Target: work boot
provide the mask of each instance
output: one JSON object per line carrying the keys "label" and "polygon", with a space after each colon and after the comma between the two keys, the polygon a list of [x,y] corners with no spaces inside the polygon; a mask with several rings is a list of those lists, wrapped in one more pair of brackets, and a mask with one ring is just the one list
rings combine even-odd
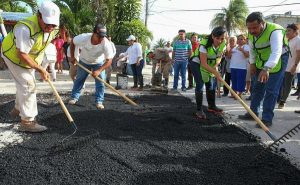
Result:
{"label": "work boot", "polygon": [[9,113],[9,116],[10,114],[11,118],[15,118],[19,116],[20,112],[19,110],[18,110],[14,107]]}
{"label": "work boot", "polygon": [[251,121],[255,119],[247,112],[248,113],[246,113],[243,115],[238,115],[238,118],[242,120],[251,120]]}
{"label": "work boot", "polygon": [[43,132],[47,130],[47,127],[45,126],[43,126],[39,124],[35,121],[26,121],[22,120],[18,129],[18,131],[23,132],[30,132],[34,133]]}
{"label": "work boot", "polygon": [[215,90],[207,90],[206,93],[208,105],[208,112],[221,113],[223,112],[223,109],[217,107],[215,103],[215,96],[216,98]]}
{"label": "work boot", "polygon": [[195,94],[196,98],[197,112],[194,114],[200,119],[206,119],[206,115],[203,111],[202,107],[203,99],[203,92],[196,92]]}
{"label": "work boot", "polygon": [[166,87],[168,87],[169,79],[170,78],[165,78],[163,86]]}

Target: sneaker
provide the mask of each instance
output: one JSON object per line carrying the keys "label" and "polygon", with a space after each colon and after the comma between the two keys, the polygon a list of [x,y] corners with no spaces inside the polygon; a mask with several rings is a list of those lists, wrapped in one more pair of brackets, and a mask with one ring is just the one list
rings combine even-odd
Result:
{"label": "sneaker", "polygon": [[242,120],[254,120],[254,118],[248,113],[247,113],[243,115],[238,115],[238,118]]}
{"label": "sneaker", "polygon": [[224,94],[221,96],[226,97],[228,96],[228,94]]}
{"label": "sneaker", "polygon": [[68,104],[73,105],[75,105],[76,104],[78,100],[74,99],[70,99],[72,100],[69,100]]}
{"label": "sneaker", "polygon": [[190,86],[186,89],[188,90],[193,89],[193,86]]}
{"label": "sneaker", "polygon": [[20,111],[15,108],[13,108],[9,113],[9,115],[13,118],[15,118],[19,116],[20,112]]}
{"label": "sneaker", "polygon": [[281,101],[280,103],[279,101],[278,108],[279,109],[283,109],[285,105],[285,103]]}
{"label": "sneaker", "polygon": [[96,108],[99,110],[103,110],[104,109],[104,105],[101,103],[96,103]]}
{"label": "sneaker", "polygon": [[245,100],[250,101],[251,101],[251,96],[250,96],[245,99]]}
{"label": "sneaker", "polygon": [[182,91],[185,92],[186,92],[187,89],[186,88],[182,88]]}
{"label": "sneaker", "polygon": [[299,96],[300,92],[300,91],[297,90],[295,93],[291,94],[291,96]]}
{"label": "sneaker", "polygon": [[[261,120],[264,124],[264,125],[268,127],[272,126],[272,122],[267,121],[263,120]],[[256,128],[261,128],[259,124],[256,124]]]}
{"label": "sneaker", "polygon": [[30,132],[34,133],[43,132],[47,130],[47,127],[45,126],[43,126],[39,124],[35,121],[24,121],[22,120],[18,129],[18,131],[23,132]]}

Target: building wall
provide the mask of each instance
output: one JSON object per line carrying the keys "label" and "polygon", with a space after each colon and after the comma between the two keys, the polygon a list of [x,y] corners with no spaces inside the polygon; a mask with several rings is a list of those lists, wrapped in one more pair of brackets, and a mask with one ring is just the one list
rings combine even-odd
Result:
{"label": "building wall", "polygon": [[280,25],[284,27],[285,29],[287,25],[290,24],[294,23],[298,25],[300,25],[300,16],[287,17],[283,17],[271,16],[269,18],[269,15],[266,19],[266,21],[279,24]]}

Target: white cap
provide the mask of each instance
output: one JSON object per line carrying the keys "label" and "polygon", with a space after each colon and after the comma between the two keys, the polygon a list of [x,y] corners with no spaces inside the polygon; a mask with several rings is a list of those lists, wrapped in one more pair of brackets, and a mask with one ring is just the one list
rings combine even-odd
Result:
{"label": "white cap", "polygon": [[59,8],[56,4],[51,1],[43,1],[39,9],[40,14],[41,12],[42,18],[45,24],[53,24],[57,26],[59,26],[60,12]]}
{"label": "white cap", "polygon": [[136,40],[135,36],[131,35],[125,40],[130,41],[131,40],[135,41]]}

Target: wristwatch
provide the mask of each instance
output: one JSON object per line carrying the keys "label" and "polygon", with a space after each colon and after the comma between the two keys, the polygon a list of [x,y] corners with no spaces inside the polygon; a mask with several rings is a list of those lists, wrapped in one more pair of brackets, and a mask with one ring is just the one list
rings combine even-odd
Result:
{"label": "wristwatch", "polygon": [[264,65],[263,70],[269,72],[271,68],[266,66],[265,67]]}

